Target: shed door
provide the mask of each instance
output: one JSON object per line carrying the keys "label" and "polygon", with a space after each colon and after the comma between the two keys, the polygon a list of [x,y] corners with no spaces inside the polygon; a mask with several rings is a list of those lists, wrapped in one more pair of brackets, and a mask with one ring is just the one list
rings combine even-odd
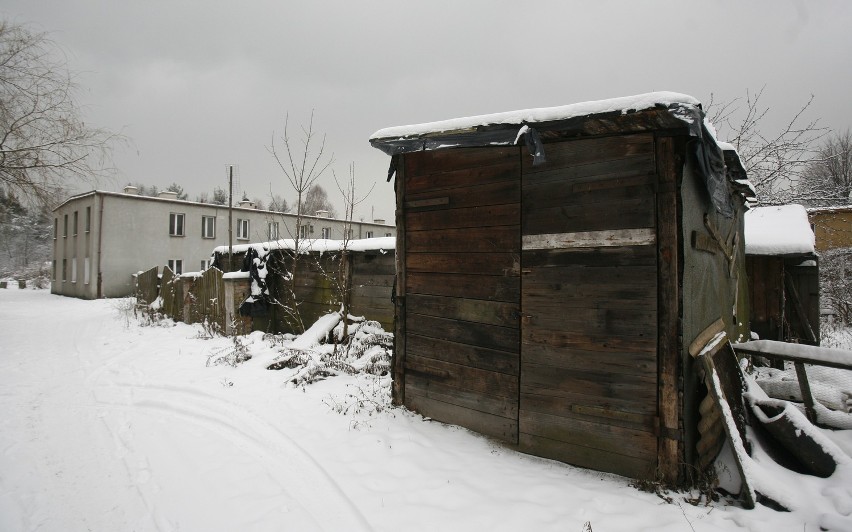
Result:
{"label": "shed door", "polygon": [[404,217],[405,319],[405,405],[425,415],[445,422],[457,424],[515,444],[518,428],[520,256],[520,148],[466,148],[406,154],[402,168],[405,191]]}
{"label": "shed door", "polygon": [[519,444],[523,451],[582,466],[635,477],[646,477],[656,469],[657,441],[655,434],[657,407],[657,289],[654,140],[652,135],[634,135],[551,144],[546,147],[547,164],[533,168],[525,157],[522,171],[521,360],[519,419]]}

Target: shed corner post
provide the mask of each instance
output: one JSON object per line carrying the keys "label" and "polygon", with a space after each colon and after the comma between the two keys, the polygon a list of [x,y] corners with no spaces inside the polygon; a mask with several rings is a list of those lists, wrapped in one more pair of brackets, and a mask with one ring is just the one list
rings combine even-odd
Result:
{"label": "shed corner post", "polygon": [[406,286],[405,249],[406,231],[404,201],[405,197],[405,156],[400,153],[397,166],[395,181],[396,207],[395,215],[396,227],[396,244],[395,257],[396,275],[394,291],[395,296],[394,313],[394,349],[392,367],[392,401],[394,405],[400,406],[404,405],[405,397],[405,369],[406,347],[406,309],[405,302]]}
{"label": "shed corner post", "polygon": [[655,154],[658,180],[657,203],[658,308],[658,407],[659,425],[658,448],[658,474],[661,480],[670,485],[677,485],[683,480],[681,444],[683,437],[683,429],[680,422],[682,406],[679,391],[679,362],[682,341],[680,337],[679,324],[682,308],[680,282],[680,255],[679,232],[680,220],[678,208],[680,179],[683,161],[677,156],[677,151],[682,144],[677,137],[661,136],[656,138]]}

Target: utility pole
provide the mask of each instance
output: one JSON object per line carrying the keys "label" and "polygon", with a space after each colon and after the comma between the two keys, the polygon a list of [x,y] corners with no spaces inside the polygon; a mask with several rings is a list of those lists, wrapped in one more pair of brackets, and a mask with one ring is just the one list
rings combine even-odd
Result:
{"label": "utility pole", "polygon": [[233,165],[229,165],[229,189],[228,212],[228,225],[229,247],[229,271],[233,271],[234,267],[233,262],[233,224],[232,220],[233,188]]}

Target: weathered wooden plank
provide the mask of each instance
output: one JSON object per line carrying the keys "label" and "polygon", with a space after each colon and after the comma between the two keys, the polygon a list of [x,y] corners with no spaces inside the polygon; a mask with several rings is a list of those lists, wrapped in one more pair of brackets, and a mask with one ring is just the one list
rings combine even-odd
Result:
{"label": "weathered wooden plank", "polygon": [[596,423],[570,414],[564,417],[521,409],[519,419],[519,430],[523,433],[530,434],[575,445],[589,447],[602,451],[643,459],[649,461],[656,461],[657,438],[648,430],[638,430],[614,425],[603,420]]}
{"label": "weathered wooden plank", "polygon": [[653,479],[657,461],[648,460],[605,451],[585,446],[571,444],[557,440],[553,440],[534,435],[521,432],[519,436],[519,446],[522,451],[531,454],[564,462],[586,468],[618,474],[632,478]]}
{"label": "weathered wooden plank", "polygon": [[581,139],[550,144],[546,146],[547,163],[539,166],[533,166],[530,158],[522,158],[524,174],[542,172],[569,165],[580,165],[644,154],[652,154],[654,149],[653,136],[649,134],[635,134],[633,135],[622,135],[589,139]]}
{"label": "weathered wooden plank", "polygon": [[606,180],[626,178],[632,178],[638,175],[654,173],[654,154],[640,154],[617,159],[612,159],[585,164],[577,164],[567,163],[559,168],[550,168],[530,173],[524,170],[524,186],[536,186],[542,184],[554,182],[561,182],[569,186],[573,182],[582,182],[591,179]]}
{"label": "weathered wooden plank", "polygon": [[525,213],[522,226],[524,234],[533,234],[588,231],[613,230],[628,228],[653,227],[655,222],[654,209],[649,207],[643,200],[626,200],[619,202],[613,202],[606,204],[588,204],[576,207],[566,206],[547,208],[536,208]]}
{"label": "weathered wooden plank", "polygon": [[645,337],[631,336],[617,336],[603,333],[591,334],[582,330],[572,330],[558,329],[548,330],[524,326],[522,336],[524,347],[530,344],[538,344],[552,348],[567,348],[594,351],[615,351],[651,353],[656,351],[657,339],[653,333]]}
{"label": "weathered wooden plank", "polygon": [[408,271],[443,273],[459,273],[477,275],[493,275],[516,276],[520,274],[520,255],[515,253],[417,253],[409,252],[406,256],[406,267]]}
{"label": "weathered wooden plank", "polygon": [[519,156],[506,160],[502,159],[494,164],[489,164],[472,168],[464,168],[410,177],[407,182],[409,194],[415,194],[427,191],[435,191],[494,182],[519,179],[520,173],[520,165]]}
{"label": "weathered wooden plank", "polygon": [[[522,392],[520,399],[520,410],[526,412],[532,412],[562,417],[574,418],[596,423],[604,423],[616,426],[645,432],[653,435],[658,425],[658,419],[656,415],[620,409],[597,398],[573,394],[571,397],[578,400],[571,400],[564,397],[551,395],[539,395]],[[600,401],[596,404],[588,404],[596,400]]]}
{"label": "weathered wooden plank", "polygon": [[594,267],[630,267],[645,266],[656,269],[656,250],[650,246],[628,246],[626,247],[586,248],[578,248],[562,250],[528,250],[523,252],[522,259],[524,270],[543,267]]}
{"label": "weathered wooden plank", "polygon": [[410,294],[407,299],[410,313],[434,316],[450,319],[519,328],[519,305],[515,303],[430,295],[418,295]]}
{"label": "weathered wooden plank", "polygon": [[433,338],[409,334],[407,345],[409,352],[422,357],[445,361],[480,369],[518,376],[520,359],[517,351],[511,352],[503,351],[449,341],[443,339]]}
{"label": "weathered wooden plank", "polygon": [[386,276],[393,278],[396,273],[393,251],[389,251],[384,255],[372,258],[372,260],[366,260],[368,257],[362,257],[357,254],[353,256],[352,272],[353,280],[365,277],[369,278],[374,277],[380,278]]}
{"label": "weathered wooden plank", "polygon": [[506,225],[520,225],[520,203],[508,203],[500,205],[479,206],[439,211],[425,211],[406,213],[406,222],[408,231],[419,231],[458,228],[483,227],[490,227]]}
{"label": "weathered wooden plank", "polygon": [[433,392],[421,393],[415,387],[415,392],[405,397],[405,406],[430,418],[447,423],[456,424],[485,435],[490,436],[511,443],[517,443],[517,419],[503,417],[452,404],[433,398],[437,394]]}
{"label": "weathered wooden plank", "polygon": [[406,236],[408,249],[413,252],[466,252],[471,253],[480,252],[516,252],[520,250],[520,226],[500,226],[494,227],[416,231],[409,231]]}
{"label": "weathered wooden plank", "polygon": [[431,381],[461,390],[476,392],[497,397],[506,397],[512,399],[518,399],[518,378],[514,375],[485,370],[432,358],[421,357],[409,350],[405,363],[406,375],[417,374]]}
{"label": "weathered wooden plank", "polygon": [[618,374],[624,373],[651,376],[656,375],[657,369],[655,353],[641,352],[607,351],[591,351],[576,349],[558,349],[546,345],[523,343],[524,363],[538,364],[571,371],[588,371],[595,370]]}
{"label": "weathered wooden plank", "polygon": [[350,291],[353,297],[385,299],[390,300],[393,292],[392,278],[388,284],[378,285],[373,285],[353,284]]}
{"label": "weathered wooden plank", "polygon": [[570,390],[540,387],[526,386],[523,381],[520,386],[521,396],[525,400],[531,397],[535,397],[543,404],[549,400],[551,408],[558,410],[566,406],[585,408],[595,408],[636,415],[643,418],[656,418],[658,413],[655,403],[642,403],[631,397],[603,397],[599,395],[592,395]]}
{"label": "weathered wooden plank", "polygon": [[522,250],[529,250],[610,247],[633,246],[642,246],[655,244],[656,236],[654,229],[648,228],[636,228],[634,229],[622,229],[550,234],[524,234],[522,241]]}
{"label": "weathered wooden plank", "polygon": [[505,164],[520,164],[520,147],[510,147],[460,148],[453,149],[416,152],[406,154],[403,161],[404,170],[407,181],[407,187],[409,194],[418,190],[414,176],[432,175],[446,172],[456,172],[467,169],[474,169],[491,166],[497,166]]}
{"label": "weathered wooden plank", "polygon": [[414,199],[406,201],[405,205],[407,209],[413,209],[427,207],[443,206],[445,209],[450,203],[450,199],[447,195],[442,197],[440,197],[425,199]]}
{"label": "weathered wooden plank", "polygon": [[654,309],[638,308],[606,309],[586,309],[582,312],[564,313],[566,312],[554,313],[546,310],[543,305],[530,305],[525,299],[524,312],[526,317],[524,326],[544,331],[573,331],[585,333],[589,335],[606,335],[622,337],[632,337],[654,339],[657,333],[657,314]]}
{"label": "weathered wooden plank", "polygon": [[519,344],[519,332],[517,328],[513,328],[459,321],[428,316],[418,315],[410,313],[407,325],[409,334],[418,335],[487,348],[510,352],[517,351]]}
{"label": "weathered wooden plank", "polygon": [[440,211],[468,207],[514,203],[520,201],[520,179],[511,181],[499,181],[491,183],[431,191],[418,194],[409,194],[405,204],[408,212],[425,210]]}
{"label": "weathered wooden plank", "polygon": [[433,273],[421,272],[409,272],[407,279],[409,294],[427,294],[453,296],[475,299],[502,301],[518,301],[520,296],[520,278],[516,276],[508,277],[500,275],[496,276]]}
{"label": "weathered wooden plank", "polygon": [[517,398],[498,397],[474,391],[449,386],[424,377],[415,373],[408,373],[406,377],[406,386],[409,394],[423,396],[472,410],[510,419],[516,423],[518,416],[518,405]]}
{"label": "weathered wooden plank", "polygon": [[[561,181],[533,182],[527,180],[523,181],[522,198],[525,205],[530,205],[535,209],[567,206],[578,208],[587,205],[597,205],[599,209],[613,202],[618,203],[633,201],[647,205],[650,210],[654,210],[654,201],[656,178],[653,174],[643,173],[637,175],[612,179],[596,176],[573,182],[567,183]],[[628,186],[616,186],[626,182]]]}
{"label": "weathered wooden plank", "polygon": [[[636,403],[636,406],[629,409],[635,411],[652,411],[643,405],[650,404],[655,406],[657,393],[657,380],[652,376],[608,373],[604,371],[555,371],[553,367],[544,365],[528,364],[525,359],[521,369],[521,388],[524,393],[538,394],[543,393],[550,395],[554,392],[563,392],[579,394],[600,399],[601,404],[606,399],[620,400],[627,404]],[[598,405],[598,400],[594,400],[589,404]]]}
{"label": "weathered wooden plank", "polygon": [[571,192],[576,196],[585,197],[585,193],[604,192],[608,195],[616,195],[620,191],[645,191],[650,194],[654,194],[654,186],[656,183],[656,176],[647,174],[639,174],[635,176],[612,178],[613,179],[599,178],[578,181],[571,185]]}

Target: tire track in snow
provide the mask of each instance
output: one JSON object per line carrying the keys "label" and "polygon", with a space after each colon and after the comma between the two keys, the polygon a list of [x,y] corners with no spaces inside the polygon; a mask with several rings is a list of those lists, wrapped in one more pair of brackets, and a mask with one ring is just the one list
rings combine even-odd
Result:
{"label": "tire track in snow", "polygon": [[[124,383],[112,382],[109,387],[94,391],[97,404],[113,409],[148,411],[159,416],[168,415],[181,419],[228,440],[234,446],[241,448],[252,448],[260,453],[262,460],[300,480],[298,490],[284,484],[274,474],[269,477],[293,499],[326,530],[372,530],[370,524],[341,487],[319,462],[290,436],[248,410],[241,409],[222,399],[198,390],[165,385],[150,385],[140,386]],[[103,397],[105,391],[109,394],[118,392],[119,398]],[[118,441],[126,447],[131,444],[118,435]],[[215,408],[208,407],[209,403],[215,403]],[[152,509],[147,500],[145,505]]]}

